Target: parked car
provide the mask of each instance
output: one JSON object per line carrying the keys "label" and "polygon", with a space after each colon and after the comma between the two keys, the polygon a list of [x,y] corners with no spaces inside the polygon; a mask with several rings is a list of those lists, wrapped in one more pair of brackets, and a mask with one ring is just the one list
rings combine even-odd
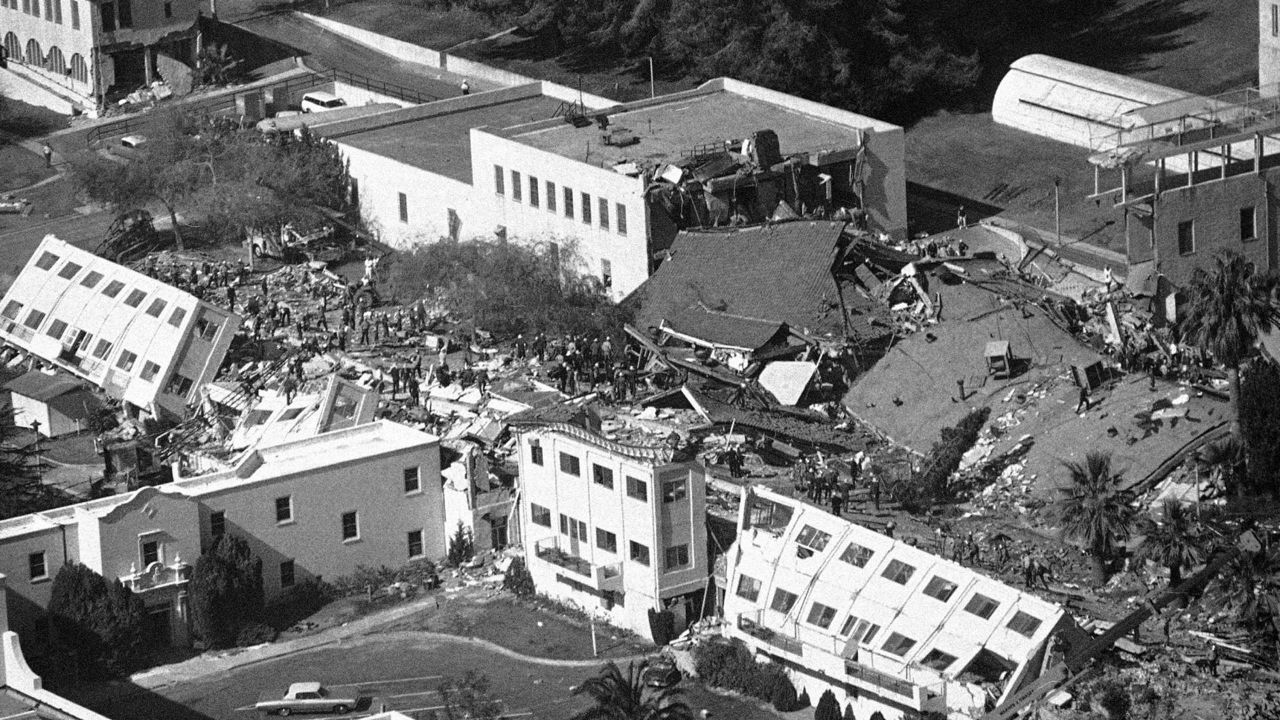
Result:
{"label": "parked car", "polygon": [[682,674],[672,659],[665,657],[658,657],[650,660],[643,674],[643,681],[646,686],[654,688],[667,688],[678,684],[682,678]]}
{"label": "parked car", "polygon": [[139,134],[131,134],[121,138],[120,143],[121,147],[131,149],[135,149],[141,146],[147,142],[147,138],[143,135]]}
{"label": "parked car", "polygon": [[329,712],[343,714],[356,707],[360,699],[359,693],[349,694],[331,692],[318,682],[300,682],[291,684],[283,696],[276,694],[265,694],[254,707],[258,711],[268,714],[287,716],[297,713],[318,713]]}
{"label": "parked car", "polygon": [[346,101],[331,93],[318,91],[304,93],[300,103],[301,109],[303,113],[314,112],[321,112],[346,106]]}

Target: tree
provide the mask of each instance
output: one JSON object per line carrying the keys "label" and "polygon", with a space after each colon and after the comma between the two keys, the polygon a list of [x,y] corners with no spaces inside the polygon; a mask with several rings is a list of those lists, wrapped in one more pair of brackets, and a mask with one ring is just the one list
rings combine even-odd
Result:
{"label": "tree", "polygon": [[649,688],[643,678],[649,662],[643,661],[638,665],[632,661],[625,676],[614,661],[603,666],[597,676],[588,679],[572,690],[573,696],[584,695],[593,701],[594,705],[574,715],[572,720],[692,720],[693,715],[688,705],[679,699],[681,691],[673,687],[659,689]]}
{"label": "tree", "polygon": [[1243,462],[1244,450],[1243,445],[1238,438],[1229,436],[1204,446],[1197,454],[1198,463],[1210,471],[1210,481],[1215,486],[1221,484],[1229,491],[1234,490],[1237,495],[1243,495],[1244,488],[1236,468]]}
{"label": "tree", "polygon": [[1138,551],[1138,558],[1150,560],[1168,568],[1171,589],[1182,583],[1182,570],[1202,562],[1203,554],[1195,522],[1183,505],[1176,500],[1166,499],[1162,505],[1163,521],[1150,529]]}
{"label": "tree", "polygon": [[474,548],[470,529],[465,527],[459,520],[455,533],[450,541],[447,556],[447,561],[450,566],[457,567],[471,560],[474,556]]}
{"label": "tree", "polygon": [[[40,481],[40,466],[42,458],[32,431],[12,425],[0,424],[0,520],[64,506],[77,502],[76,498]],[[0,406],[0,416],[8,416],[11,412],[9,407]]]}
{"label": "tree", "polygon": [[73,658],[74,665],[80,672],[94,677],[124,673],[144,660],[149,644],[146,632],[146,610],[143,601],[117,580],[108,581],[101,575],[80,563],[69,563],[60,568],[52,583],[48,611],[53,630],[54,644]]}
{"label": "tree", "polygon": [[815,709],[814,720],[842,720],[842,716],[839,704],[834,694],[830,689],[826,689],[822,694]]}
{"label": "tree", "polygon": [[350,182],[346,164],[334,144],[303,132],[300,137],[280,133],[270,139],[225,117],[203,118],[176,110],[162,115],[147,139],[127,161],[86,152],[71,159],[72,172],[79,188],[93,200],[107,204],[118,216],[159,202],[171,219],[178,249],[184,249],[184,233],[178,222],[179,210],[207,242],[239,241],[247,228],[273,229],[289,222],[316,217],[315,204],[343,212],[350,209]]}
{"label": "tree", "polygon": [[191,610],[195,635],[209,647],[221,648],[235,645],[241,629],[257,622],[262,615],[264,604],[262,573],[262,561],[254,555],[245,539],[229,534],[225,534],[216,538],[210,550],[199,558],[194,568],[191,583]]}
{"label": "tree", "polygon": [[1233,436],[1240,437],[1240,371],[1242,363],[1253,354],[1259,333],[1271,330],[1277,312],[1271,300],[1271,292],[1275,286],[1274,277],[1257,273],[1253,264],[1238,254],[1227,252],[1215,256],[1213,269],[1196,268],[1187,289],[1188,303],[1179,328],[1184,340],[1207,351],[1227,367],[1232,418],[1231,432]]}
{"label": "tree", "polygon": [[446,678],[439,684],[438,691],[443,703],[444,720],[496,720],[502,716],[502,703],[490,696],[490,682],[486,676],[473,670],[466,672],[461,680]]}
{"label": "tree", "polygon": [[505,574],[503,583],[504,587],[518,597],[523,598],[532,597],[536,592],[533,579],[523,559],[519,557],[514,557],[511,562]]}
{"label": "tree", "polygon": [[1110,454],[1090,451],[1083,462],[1071,461],[1064,462],[1071,484],[1058,488],[1059,497],[1054,506],[1054,516],[1060,524],[1064,538],[1083,543],[1091,557],[1094,579],[1097,584],[1104,584],[1108,577],[1107,563],[1112,557],[1116,545],[1130,537],[1137,513],[1130,505],[1128,496],[1119,490],[1121,477],[1112,470]]}

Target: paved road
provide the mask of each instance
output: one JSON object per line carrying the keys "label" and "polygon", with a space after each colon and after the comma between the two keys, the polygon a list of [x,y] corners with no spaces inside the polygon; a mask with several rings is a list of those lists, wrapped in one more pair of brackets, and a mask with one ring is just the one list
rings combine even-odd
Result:
{"label": "paved road", "polygon": [[[442,676],[459,678],[470,669],[480,671],[489,678],[493,695],[503,701],[507,717],[541,720],[563,720],[584,707],[584,700],[570,696],[571,688],[596,672],[595,668],[553,666],[516,659],[461,641],[446,641],[397,633],[390,636],[372,635],[344,641],[340,646],[327,646],[156,690],[114,693],[111,699],[91,704],[92,709],[116,720],[250,720],[258,716],[250,709],[261,693],[282,689],[291,682],[314,680],[345,690],[355,688],[370,698],[348,717],[354,720],[378,711],[383,705],[419,718],[442,704],[437,690]],[[776,720],[776,716],[747,703],[691,687],[687,700],[695,709],[710,708],[715,716],[745,720]]]}
{"label": "paved road", "polygon": [[[296,49],[309,67],[319,70],[336,69],[363,75],[377,80],[410,88],[437,99],[462,95],[459,86],[462,78],[443,71],[400,60],[392,55],[382,53],[326,30],[292,13],[280,13],[250,19],[236,24],[250,31]],[[489,89],[489,84],[469,80],[474,90]]]}

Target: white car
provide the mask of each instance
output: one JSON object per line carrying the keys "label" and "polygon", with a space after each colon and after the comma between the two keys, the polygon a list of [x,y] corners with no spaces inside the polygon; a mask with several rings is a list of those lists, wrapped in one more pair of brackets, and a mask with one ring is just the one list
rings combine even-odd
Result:
{"label": "white car", "polygon": [[144,135],[138,134],[133,134],[122,137],[120,141],[121,148],[135,149],[146,143],[147,139]]}
{"label": "white car", "polygon": [[345,100],[331,93],[325,92],[315,91],[304,94],[301,100],[300,104],[302,112],[306,113],[313,112],[321,112],[346,106]]}

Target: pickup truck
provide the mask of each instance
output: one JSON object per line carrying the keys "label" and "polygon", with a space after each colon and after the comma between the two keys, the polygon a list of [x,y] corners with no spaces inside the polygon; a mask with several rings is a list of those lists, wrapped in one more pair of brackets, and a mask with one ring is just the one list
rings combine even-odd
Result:
{"label": "pickup truck", "polygon": [[360,698],[358,694],[347,694],[332,692],[317,682],[301,682],[291,684],[282,697],[277,694],[264,695],[254,706],[255,710],[270,714],[286,716],[296,713],[310,713],[331,712],[341,714],[355,708]]}

